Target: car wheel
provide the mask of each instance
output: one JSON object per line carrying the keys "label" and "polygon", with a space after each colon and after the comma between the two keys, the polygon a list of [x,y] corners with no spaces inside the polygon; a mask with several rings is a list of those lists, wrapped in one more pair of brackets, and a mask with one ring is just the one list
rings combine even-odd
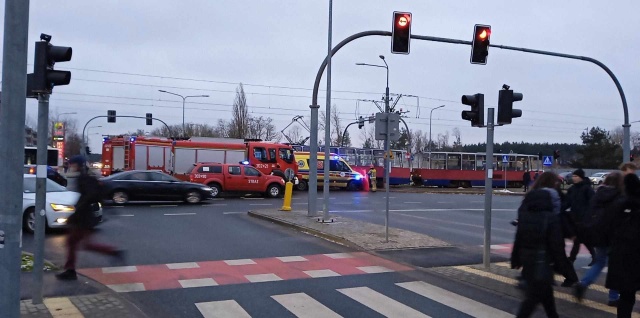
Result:
{"label": "car wheel", "polygon": [[194,190],[190,190],[187,194],[185,199],[187,203],[194,204],[199,203],[201,200],[201,195],[198,191]]}
{"label": "car wheel", "polygon": [[221,193],[221,189],[219,185],[215,183],[211,183],[206,186],[208,186],[212,189],[211,196],[211,197],[215,198],[219,197]]}
{"label": "car wheel", "polygon": [[128,202],[129,200],[128,194],[125,192],[121,190],[117,190],[113,192],[111,197],[113,202],[117,204],[124,204]]}
{"label": "car wheel", "polygon": [[267,195],[272,198],[279,198],[282,192],[281,187],[275,184],[271,184],[273,185],[269,185],[267,189]]}
{"label": "car wheel", "polygon": [[347,184],[347,190],[352,191],[357,191],[359,187],[358,186],[355,181],[349,181]]}
{"label": "car wheel", "polygon": [[35,229],[35,209],[33,208],[29,208],[24,212],[23,219],[23,230],[28,233],[34,233]]}
{"label": "car wheel", "polygon": [[308,183],[304,180],[299,180],[299,182],[296,186],[296,189],[300,191],[307,191],[308,189]]}

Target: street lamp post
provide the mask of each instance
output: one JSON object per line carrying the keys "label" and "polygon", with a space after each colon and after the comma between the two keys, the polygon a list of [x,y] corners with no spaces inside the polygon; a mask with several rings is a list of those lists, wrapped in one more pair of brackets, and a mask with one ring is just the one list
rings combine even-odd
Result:
{"label": "street lamp post", "polygon": [[165,93],[181,97],[183,101],[182,110],[182,125],[183,135],[187,136],[186,135],[185,124],[185,103],[187,98],[194,97],[209,97],[209,95],[193,95],[185,96],[175,93],[163,90],[159,90],[159,92]]}
{"label": "street lamp post", "polygon": [[432,157],[431,159],[432,145],[432,138],[431,131],[432,131],[431,127],[432,119],[432,115],[433,111],[440,108],[445,107],[445,105],[442,105],[431,109],[429,119],[429,169],[431,169],[431,165]]}

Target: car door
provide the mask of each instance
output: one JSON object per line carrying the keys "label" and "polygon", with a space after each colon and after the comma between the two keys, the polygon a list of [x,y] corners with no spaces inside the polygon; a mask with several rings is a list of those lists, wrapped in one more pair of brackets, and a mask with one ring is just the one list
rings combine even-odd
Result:
{"label": "car door", "polygon": [[253,192],[260,192],[264,191],[263,187],[265,186],[263,182],[261,182],[261,173],[256,169],[252,167],[248,166],[243,167],[243,173],[244,183],[248,191]]}
{"label": "car door", "polygon": [[171,200],[181,196],[182,192],[177,185],[173,178],[163,173],[153,171],[155,172],[148,172],[149,182],[148,190],[149,196],[156,200]]}
{"label": "car door", "polygon": [[127,188],[129,188],[128,192],[131,199],[144,200],[153,200],[151,185],[149,181],[149,172],[138,171],[128,175],[124,181]]}
{"label": "car door", "polygon": [[226,172],[225,179],[225,190],[230,191],[246,191],[247,188],[244,181],[244,177],[242,173],[242,169],[240,165],[229,165]]}

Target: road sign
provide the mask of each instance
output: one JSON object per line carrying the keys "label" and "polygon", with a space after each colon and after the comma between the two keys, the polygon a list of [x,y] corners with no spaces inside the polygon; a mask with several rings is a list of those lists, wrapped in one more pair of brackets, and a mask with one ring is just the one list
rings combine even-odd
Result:
{"label": "road sign", "polygon": [[509,162],[508,157],[508,155],[503,155],[502,157],[502,161],[503,163],[507,163]]}
{"label": "road sign", "polygon": [[544,156],[543,159],[543,165],[546,166],[552,166],[553,164],[553,157],[551,156]]}

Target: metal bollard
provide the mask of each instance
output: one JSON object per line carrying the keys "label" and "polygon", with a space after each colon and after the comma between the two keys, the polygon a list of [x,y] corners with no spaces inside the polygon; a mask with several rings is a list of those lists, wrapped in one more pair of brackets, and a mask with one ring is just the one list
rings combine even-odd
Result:
{"label": "metal bollard", "polygon": [[292,198],[292,194],[293,186],[292,182],[288,181],[287,183],[286,181],[285,187],[284,200],[283,205],[280,210],[283,211],[290,211],[292,210],[291,206]]}

